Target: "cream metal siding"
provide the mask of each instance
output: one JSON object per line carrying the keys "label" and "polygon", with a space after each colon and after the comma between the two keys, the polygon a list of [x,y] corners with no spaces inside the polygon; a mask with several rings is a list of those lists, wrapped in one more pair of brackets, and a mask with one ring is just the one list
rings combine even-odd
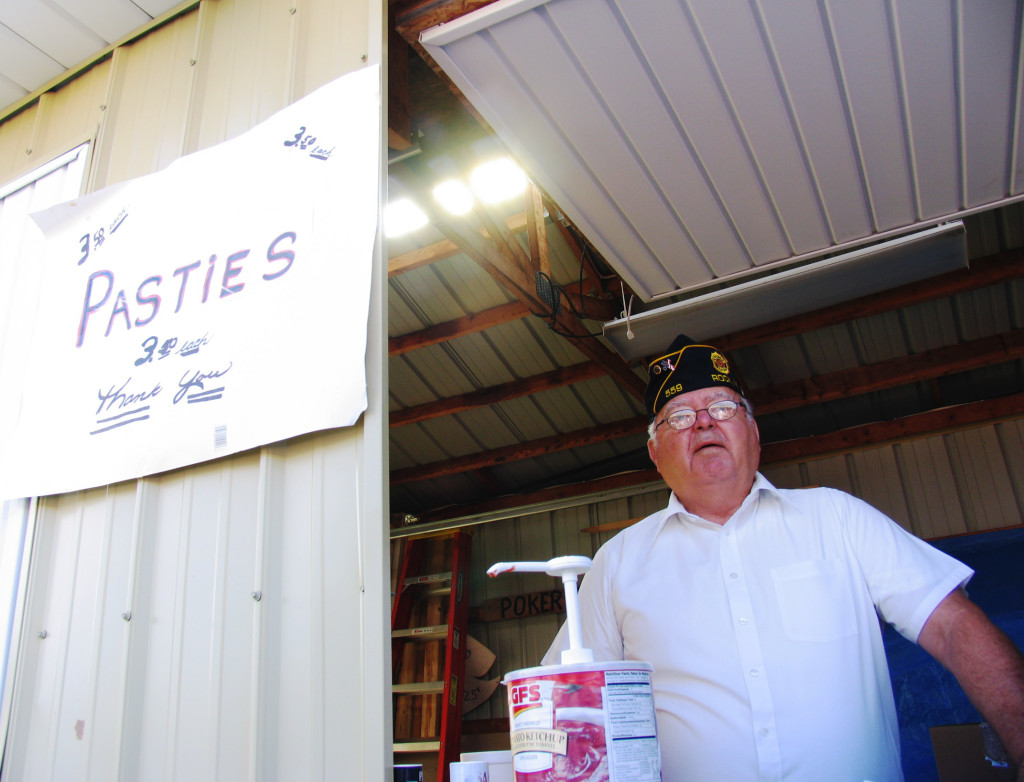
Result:
{"label": "cream metal siding", "polygon": [[[30,571],[22,593],[24,618],[16,644],[18,676],[7,683],[12,702],[3,780],[374,780],[386,778],[391,761],[388,620],[384,291],[386,275],[379,246],[375,251],[367,362],[369,409],[354,427],[303,437],[202,465],[97,489],[41,499],[31,520],[27,500],[5,505],[4,532],[19,520],[36,522]],[[229,139],[335,77],[382,60],[383,7],[363,0],[311,0],[297,4],[267,0],[203,0],[196,8],[132,41],[50,94],[0,123],[0,186],[87,139],[95,143],[86,191],[159,170],[179,156]],[[4,324],[0,357],[25,335]]]}
{"label": "cream metal siding", "polygon": [[[1010,421],[868,449],[824,459],[765,469],[765,476],[781,489],[816,485],[843,489],[874,505],[921,538],[932,539],[1024,524],[1024,419]],[[498,561],[541,560],[568,554],[593,555],[616,531],[592,533],[583,530],[601,524],[641,518],[664,507],[668,497],[668,489],[661,488],[618,499],[492,522],[473,528],[471,605],[479,605],[487,600],[560,587],[558,580],[539,574],[508,575],[490,580],[484,575],[486,568]],[[538,664],[565,615],[543,615],[538,617],[471,624],[470,633],[498,655],[488,678]],[[507,717],[506,693],[501,687],[491,699],[468,715],[468,719]]]}

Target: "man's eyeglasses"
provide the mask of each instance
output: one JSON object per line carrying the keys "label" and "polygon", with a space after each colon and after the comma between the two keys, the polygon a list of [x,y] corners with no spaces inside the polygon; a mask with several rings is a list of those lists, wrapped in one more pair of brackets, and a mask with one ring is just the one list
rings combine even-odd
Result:
{"label": "man's eyeglasses", "polygon": [[724,421],[733,418],[740,408],[741,404],[731,400],[721,400],[711,404],[706,408],[697,410],[689,409],[680,409],[667,416],[656,426],[654,430],[667,423],[672,430],[684,430],[694,426],[700,411],[706,410],[711,418],[717,421]]}

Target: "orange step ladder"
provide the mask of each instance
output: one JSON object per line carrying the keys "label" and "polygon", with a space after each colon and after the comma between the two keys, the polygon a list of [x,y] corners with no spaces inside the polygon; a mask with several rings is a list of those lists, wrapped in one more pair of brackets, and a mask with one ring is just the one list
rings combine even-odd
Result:
{"label": "orange step ladder", "polygon": [[437,753],[437,782],[449,782],[449,764],[459,759],[467,636],[470,535],[462,530],[429,536],[407,538],[400,560],[392,610],[392,663],[395,763],[402,763],[398,756],[410,753]]}

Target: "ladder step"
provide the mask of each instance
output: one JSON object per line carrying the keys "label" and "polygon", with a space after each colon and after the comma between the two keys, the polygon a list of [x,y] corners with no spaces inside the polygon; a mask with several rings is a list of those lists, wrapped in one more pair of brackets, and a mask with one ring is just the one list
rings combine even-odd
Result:
{"label": "ladder step", "polygon": [[451,586],[450,582],[448,584],[437,587],[421,590],[419,594],[419,599],[424,599],[436,597],[443,597],[451,594]]}
{"label": "ladder step", "polygon": [[394,684],[392,688],[393,693],[402,695],[413,694],[435,694],[444,692],[444,681],[436,681],[434,682],[414,682],[398,684]]}
{"label": "ladder step", "polygon": [[445,581],[450,581],[452,577],[451,571],[440,573],[428,574],[406,578],[403,582],[403,586],[432,583],[437,583]]}
{"label": "ladder step", "polygon": [[448,625],[436,625],[434,626],[426,626],[396,630],[392,632],[392,638],[408,638],[416,640],[429,640],[447,637],[448,629]]}
{"label": "ladder step", "polygon": [[430,741],[410,742],[394,743],[393,748],[395,753],[426,752],[436,752],[440,750],[440,740]]}

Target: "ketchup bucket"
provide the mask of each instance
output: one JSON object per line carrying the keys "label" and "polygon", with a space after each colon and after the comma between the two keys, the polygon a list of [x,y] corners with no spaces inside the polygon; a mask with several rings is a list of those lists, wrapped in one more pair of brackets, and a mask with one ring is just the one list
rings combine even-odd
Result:
{"label": "ketchup bucket", "polygon": [[568,664],[530,668],[508,673],[502,683],[507,686],[515,782],[660,782],[660,754],[656,735],[655,714],[651,684],[652,665],[643,662],[624,661],[618,662]]}
{"label": "ketchup bucket", "polygon": [[660,754],[656,733],[655,709],[651,684],[652,666],[647,662],[627,661],[594,663],[592,650],[583,647],[576,578],[589,571],[592,561],[584,556],[562,556],[543,562],[503,562],[492,565],[486,572],[491,577],[513,572],[545,573],[562,579],[565,594],[566,624],[569,647],[561,651],[561,664],[524,669],[508,673],[502,683],[508,688],[514,782],[660,782]]}

